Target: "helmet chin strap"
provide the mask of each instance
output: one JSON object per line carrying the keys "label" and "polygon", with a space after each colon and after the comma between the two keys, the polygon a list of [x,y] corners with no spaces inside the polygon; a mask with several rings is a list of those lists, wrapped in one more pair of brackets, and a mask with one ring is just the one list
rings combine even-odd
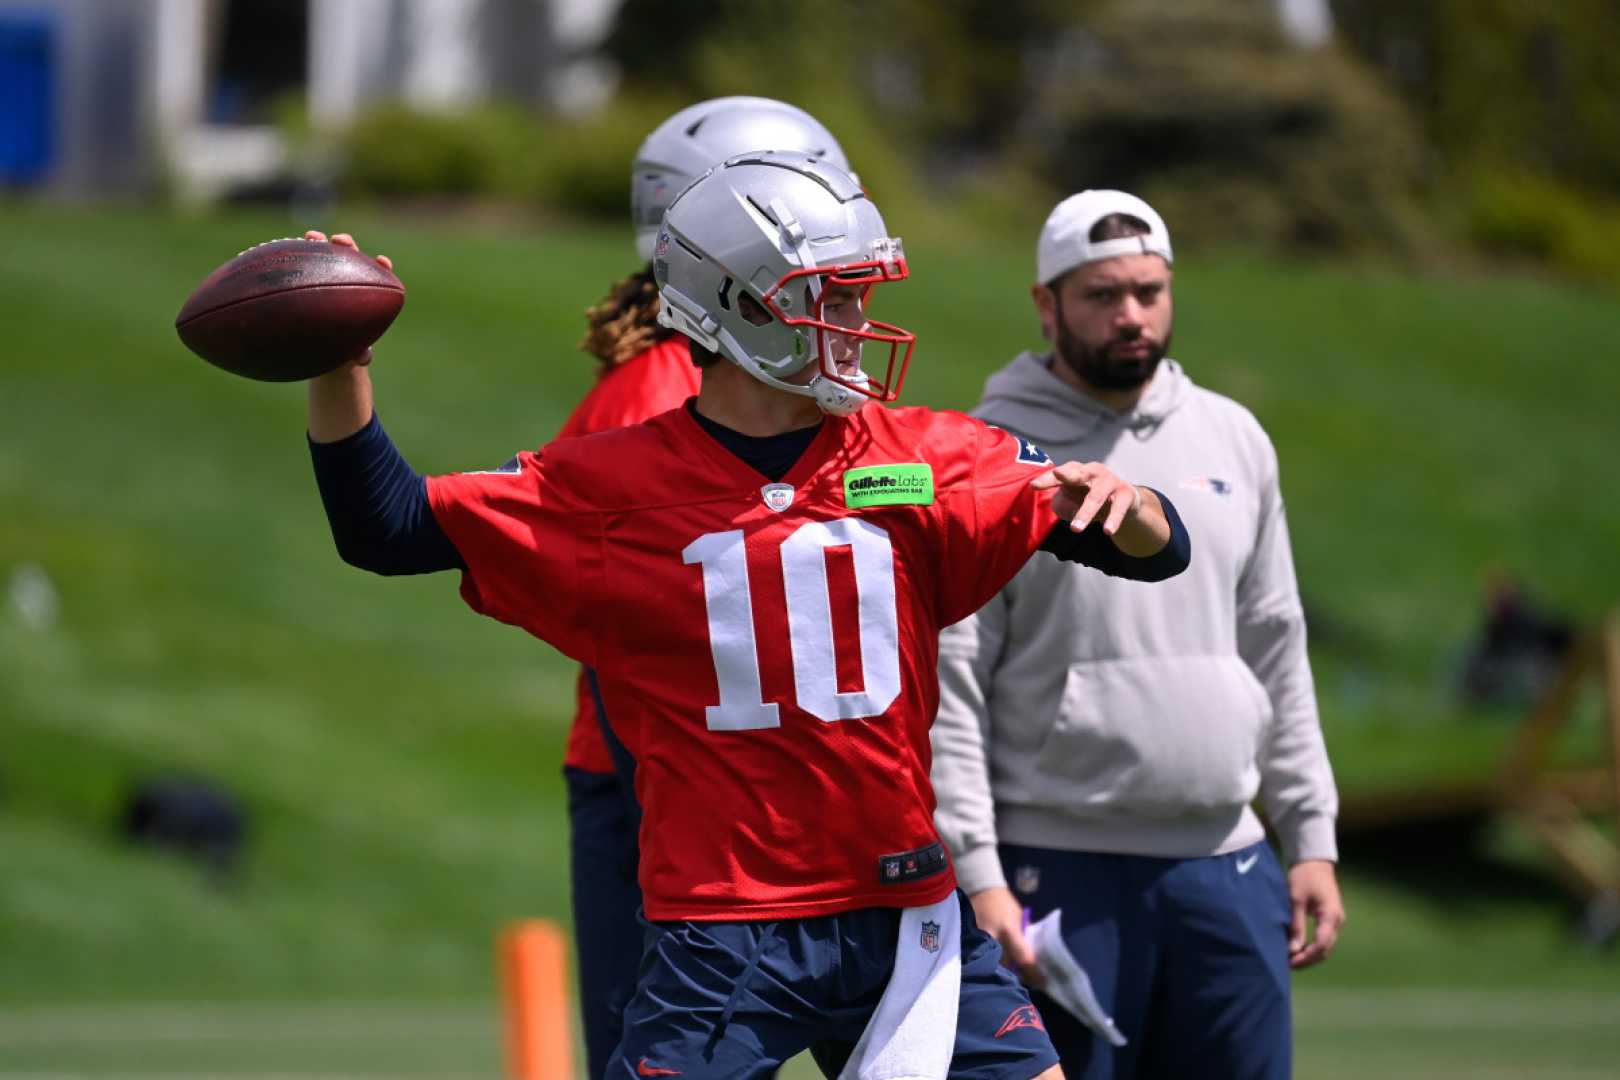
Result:
{"label": "helmet chin strap", "polygon": [[[856,413],[870,400],[868,396],[825,377],[818,373],[808,385],[812,389],[818,406],[824,414],[843,417]],[[865,384],[868,380],[864,373],[859,373],[859,377],[851,380]]]}

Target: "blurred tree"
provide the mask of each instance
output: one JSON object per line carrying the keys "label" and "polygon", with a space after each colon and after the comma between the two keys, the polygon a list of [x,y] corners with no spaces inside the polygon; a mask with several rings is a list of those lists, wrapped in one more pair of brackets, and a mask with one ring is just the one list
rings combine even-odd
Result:
{"label": "blurred tree", "polygon": [[650,0],[627,0],[609,46],[631,84],[678,84],[694,96],[748,92],[788,98],[818,114],[837,134],[864,177],[889,195],[914,172],[935,192],[993,191],[1018,214],[1050,196],[1085,187],[1124,186],[1164,202],[1183,239],[1331,249],[1369,246],[1413,248],[1424,229],[1413,200],[1421,179],[1422,152],[1412,124],[1374,77],[1336,49],[1299,49],[1286,40],[1274,0],[1179,0],[1151,7],[1116,0],[1009,0],[949,3],[909,0],[869,6],[834,0],[813,7],[771,10],[767,35],[759,8],[733,0],[706,0],[674,21]]}
{"label": "blurred tree", "polygon": [[[1093,0],[1077,3],[1054,0],[1005,0],[995,3],[938,4],[929,0],[898,0],[885,6],[862,10],[868,32],[863,35],[863,52],[877,103],[892,116],[900,118],[945,159],[959,154],[971,160],[1002,150],[1046,88],[1030,86],[1030,62],[1048,42],[1082,23],[1101,5]],[[949,159],[940,161],[949,172]]]}
{"label": "blurred tree", "polygon": [[[613,28],[603,46],[606,53],[620,65],[622,78],[632,87],[653,87],[683,99],[695,95],[706,82],[699,69],[701,43],[719,30],[723,32],[732,24],[744,24],[758,17],[758,9],[739,0],[688,0],[676,10],[661,0],[623,0]],[[773,41],[780,24],[774,11],[770,17]],[[792,20],[792,8],[780,14]]]}
{"label": "blurred tree", "polygon": [[1581,275],[1620,280],[1620,89],[1620,5],[1613,0],[1576,0],[1534,5],[1507,0],[1446,0],[1416,5],[1387,0],[1335,0],[1341,24],[1358,49],[1380,67],[1418,114],[1441,165],[1454,224],[1472,243],[1493,252],[1542,260]]}
{"label": "blurred tree", "polygon": [[1334,6],[1343,29],[1361,52],[1382,68],[1424,120],[1431,140],[1457,168],[1485,165],[1542,173],[1599,194],[1620,195],[1620,63],[1620,5],[1613,0],[1562,0],[1555,4],[1528,4],[1513,0],[1441,0],[1415,5],[1398,0],[1335,0]]}
{"label": "blurred tree", "polygon": [[763,8],[743,0],[700,0],[680,6],[678,17],[671,17],[669,5],[645,0],[626,0],[604,49],[618,65],[630,97],[671,101],[670,109],[704,98],[739,94],[758,95],[789,101],[811,112],[835,134],[865,186],[889,209],[927,203],[910,160],[916,144],[905,125],[878,107],[868,42],[875,29],[888,24],[881,13],[845,0],[825,0],[819,5]]}
{"label": "blurred tree", "polygon": [[1405,111],[1373,75],[1336,47],[1299,48],[1288,41],[1271,0],[1181,0],[1171,5],[1099,4],[1026,55],[1027,106],[1021,115],[1015,152],[1031,168],[1067,189],[1118,187],[1139,192],[1159,206],[1184,240],[1326,250],[1422,250],[1428,229],[1417,203],[1424,180],[1422,142]]}

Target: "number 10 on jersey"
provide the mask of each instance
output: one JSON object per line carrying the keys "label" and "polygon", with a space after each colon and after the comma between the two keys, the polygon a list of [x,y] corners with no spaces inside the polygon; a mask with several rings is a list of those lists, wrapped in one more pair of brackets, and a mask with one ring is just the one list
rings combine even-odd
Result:
{"label": "number 10 on jersey", "polygon": [[[900,669],[893,548],[886,530],[855,517],[804,523],[780,544],[777,553],[784,582],[796,702],[801,709],[825,722],[881,715],[900,694]],[[682,551],[684,563],[702,566],[709,636],[719,691],[719,704],[706,707],[706,726],[713,731],[739,731],[780,727],[779,705],[764,701],[744,531],[732,530],[701,536]],[[827,548],[849,546],[853,557],[858,605],[862,690],[841,692],[838,687]]]}

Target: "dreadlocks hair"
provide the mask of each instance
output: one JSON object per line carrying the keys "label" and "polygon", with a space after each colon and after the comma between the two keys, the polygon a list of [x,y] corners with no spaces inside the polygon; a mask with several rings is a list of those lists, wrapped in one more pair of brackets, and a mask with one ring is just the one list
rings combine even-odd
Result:
{"label": "dreadlocks hair", "polygon": [[601,374],[623,363],[651,346],[672,336],[674,332],[658,324],[656,318],[660,299],[649,263],[644,269],[615,283],[605,297],[586,311],[588,330],[579,347],[599,360]]}

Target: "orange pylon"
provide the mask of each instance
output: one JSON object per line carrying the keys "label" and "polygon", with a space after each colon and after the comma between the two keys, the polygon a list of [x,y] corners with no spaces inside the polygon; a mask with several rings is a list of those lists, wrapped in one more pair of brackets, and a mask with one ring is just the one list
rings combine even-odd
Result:
{"label": "orange pylon", "polygon": [[570,1080],[574,1077],[571,1016],[566,937],[555,923],[538,919],[515,922],[503,930],[498,945],[507,1035],[508,1076],[515,1080]]}

